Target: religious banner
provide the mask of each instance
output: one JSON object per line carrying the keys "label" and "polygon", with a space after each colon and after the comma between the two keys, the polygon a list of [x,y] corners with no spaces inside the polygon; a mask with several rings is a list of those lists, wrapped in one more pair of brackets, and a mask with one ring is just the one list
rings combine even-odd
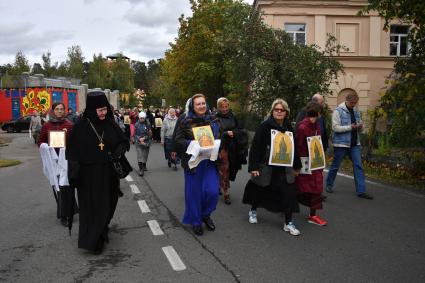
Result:
{"label": "religious banner", "polygon": [[290,167],[293,165],[294,155],[294,142],[293,133],[288,131],[282,132],[275,130],[271,130],[271,142],[270,155],[268,164],[276,166],[285,166]]}
{"label": "religious banner", "polygon": [[63,148],[65,147],[66,137],[66,132],[64,131],[51,131],[50,130],[48,139],[49,141],[49,146],[55,148]]}
{"label": "religious banner", "polygon": [[158,117],[159,118],[155,118],[155,127],[160,128],[162,127],[163,121],[162,119]]}
{"label": "religious banner", "polygon": [[199,144],[201,148],[213,148],[214,146],[214,136],[211,128],[208,124],[208,126],[204,126],[196,127],[192,128],[193,134],[195,139]]}
{"label": "religious banner", "polygon": [[128,115],[124,115],[124,124],[128,125],[131,124],[130,116]]}
{"label": "religious banner", "polygon": [[309,170],[311,171],[313,170],[324,169],[326,165],[325,156],[324,150],[321,138],[321,136],[310,136],[312,137],[307,137],[308,150],[309,154]]}

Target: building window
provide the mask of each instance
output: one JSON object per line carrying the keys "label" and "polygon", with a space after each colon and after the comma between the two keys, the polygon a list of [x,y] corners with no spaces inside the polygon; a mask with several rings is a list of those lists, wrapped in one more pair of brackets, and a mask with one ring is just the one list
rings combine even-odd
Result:
{"label": "building window", "polygon": [[409,26],[393,25],[390,28],[390,56],[406,56],[410,48],[410,45],[408,41],[408,38]]}
{"label": "building window", "polygon": [[289,23],[285,23],[285,32],[288,33],[293,42],[301,45],[305,45],[306,43],[306,39],[305,24],[299,24]]}

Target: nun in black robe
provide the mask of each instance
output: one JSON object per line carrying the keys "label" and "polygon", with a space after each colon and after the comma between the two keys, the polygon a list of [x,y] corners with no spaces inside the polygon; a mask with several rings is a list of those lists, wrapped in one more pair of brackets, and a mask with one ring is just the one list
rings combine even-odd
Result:
{"label": "nun in black robe", "polygon": [[[108,242],[108,226],[113,216],[118,201],[118,197],[122,194],[119,188],[120,180],[112,168],[109,155],[118,158],[129,150],[129,141],[114,120],[111,107],[103,91],[88,92],[86,107],[82,118],[75,124],[67,145],[66,152],[68,163],[68,177],[71,185],[77,187],[79,208],[79,226],[78,247],[98,254],[102,252],[104,244]],[[107,107],[106,117],[98,116],[96,109]]]}

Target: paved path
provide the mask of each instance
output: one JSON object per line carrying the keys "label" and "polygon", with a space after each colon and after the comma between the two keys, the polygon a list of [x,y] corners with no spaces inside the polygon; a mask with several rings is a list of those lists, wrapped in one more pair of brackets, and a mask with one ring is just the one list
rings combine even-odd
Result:
{"label": "paved path", "polygon": [[[0,156],[21,159],[24,163],[15,167],[0,169],[0,281],[19,282],[241,282],[425,282],[425,241],[425,196],[398,188],[387,187],[377,184],[369,184],[368,189],[376,198],[372,201],[355,198],[353,179],[337,177],[336,192],[329,197],[321,214],[330,224],[326,227],[319,227],[306,223],[307,209],[303,208],[295,217],[296,224],[302,233],[300,237],[293,237],[282,231],[282,217],[259,209],[259,224],[253,225],[247,222],[248,207],[240,202],[248,174],[245,167],[231,189],[233,204],[226,206],[221,198],[213,218],[218,229],[214,232],[205,232],[203,237],[195,237],[190,228],[180,223],[184,208],[183,180],[182,169],[176,172],[169,169],[163,158],[162,148],[158,143],[152,146],[145,177],[141,178],[133,171],[131,177],[121,183],[125,196],[121,198],[112,224],[111,242],[101,256],[95,256],[76,249],[78,225],[77,220],[71,238],[54,217],[55,209],[52,195],[48,188],[48,184],[41,172],[38,152],[25,134],[12,134],[15,138],[10,146],[0,149]],[[135,152],[133,148],[128,156],[132,165],[136,166]]]}

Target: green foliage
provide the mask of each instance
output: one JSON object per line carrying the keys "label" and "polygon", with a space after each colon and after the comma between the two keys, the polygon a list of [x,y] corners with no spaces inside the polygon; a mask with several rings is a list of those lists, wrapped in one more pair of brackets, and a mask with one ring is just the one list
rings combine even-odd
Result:
{"label": "green foliage", "polygon": [[112,89],[116,89],[120,91],[126,93],[132,93],[134,90],[134,75],[133,71],[130,66],[129,62],[123,58],[119,57],[113,62],[111,67],[112,77],[112,81],[111,85]]}
{"label": "green foliage", "polygon": [[107,88],[111,88],[111,74],[103,57],[102,54],[97,55],[99,56],[93,55],[93,61],[89,63],[87,78],[87,82],[90,87],[93,88],[101,88],[105,89]]}
{"label": "green foliage", "polygon": [[401,20],[404,24],[411,25],[409,40],[411,44],[411,48],[408,57],[396,59],[395,69],[388,81],[388,90],[381,98],[381,105],[376,109],[375,113],[376,117],[384,116],[389,119],[391,125],[389,133],[391,143],[398,146],[419,146],[424,144],[425,140],[425,113],[423,110],[425,106],[425,2],[412,0],[369,0],[369,5],[360,13],[363,14],[375,11],[385,19],[385,24],[384,29],[387,30],[392,20],[397,19]]}
{"label": "green foliage", "polygon": [[83,58],[81,47],[77,45],[68,48],[66,64],[66,70],[67,76],[74,78],[78,78],[83,79],[85,78],[84,65],[84,56]]}
{"label": "green foliage", "polygon": [[316,46],[306,46],[294,45],[287,34],[283,31],[275,30],[263,23],[261,15],[255,8],[241,1],[233,0],[223,0],[219,1],[207,0],[191,0],[193,16],[187,18],[181,17],[178,37],[175,42],[167,52],[164,60],[161,65],[163,69],[161,79],[166,81],[168,86],[173,86],[175,91],[171,94],[183,103],[189,97],[195,93],[201,92],[205,94],[210,105],[214,105],[217,98],[231,94],[237,94],[238,102],[241,106],[241,113],[250,110],[261,117],[265,114],[275,98],[283,98],[287,100],[292,110],[296,112],[311,99],[311,95],[317,92],[327,93],[331,82],[342,69],[342,65],[329,56],[340,48],[334,38],[330,38],[326,50],[320,52]]}

